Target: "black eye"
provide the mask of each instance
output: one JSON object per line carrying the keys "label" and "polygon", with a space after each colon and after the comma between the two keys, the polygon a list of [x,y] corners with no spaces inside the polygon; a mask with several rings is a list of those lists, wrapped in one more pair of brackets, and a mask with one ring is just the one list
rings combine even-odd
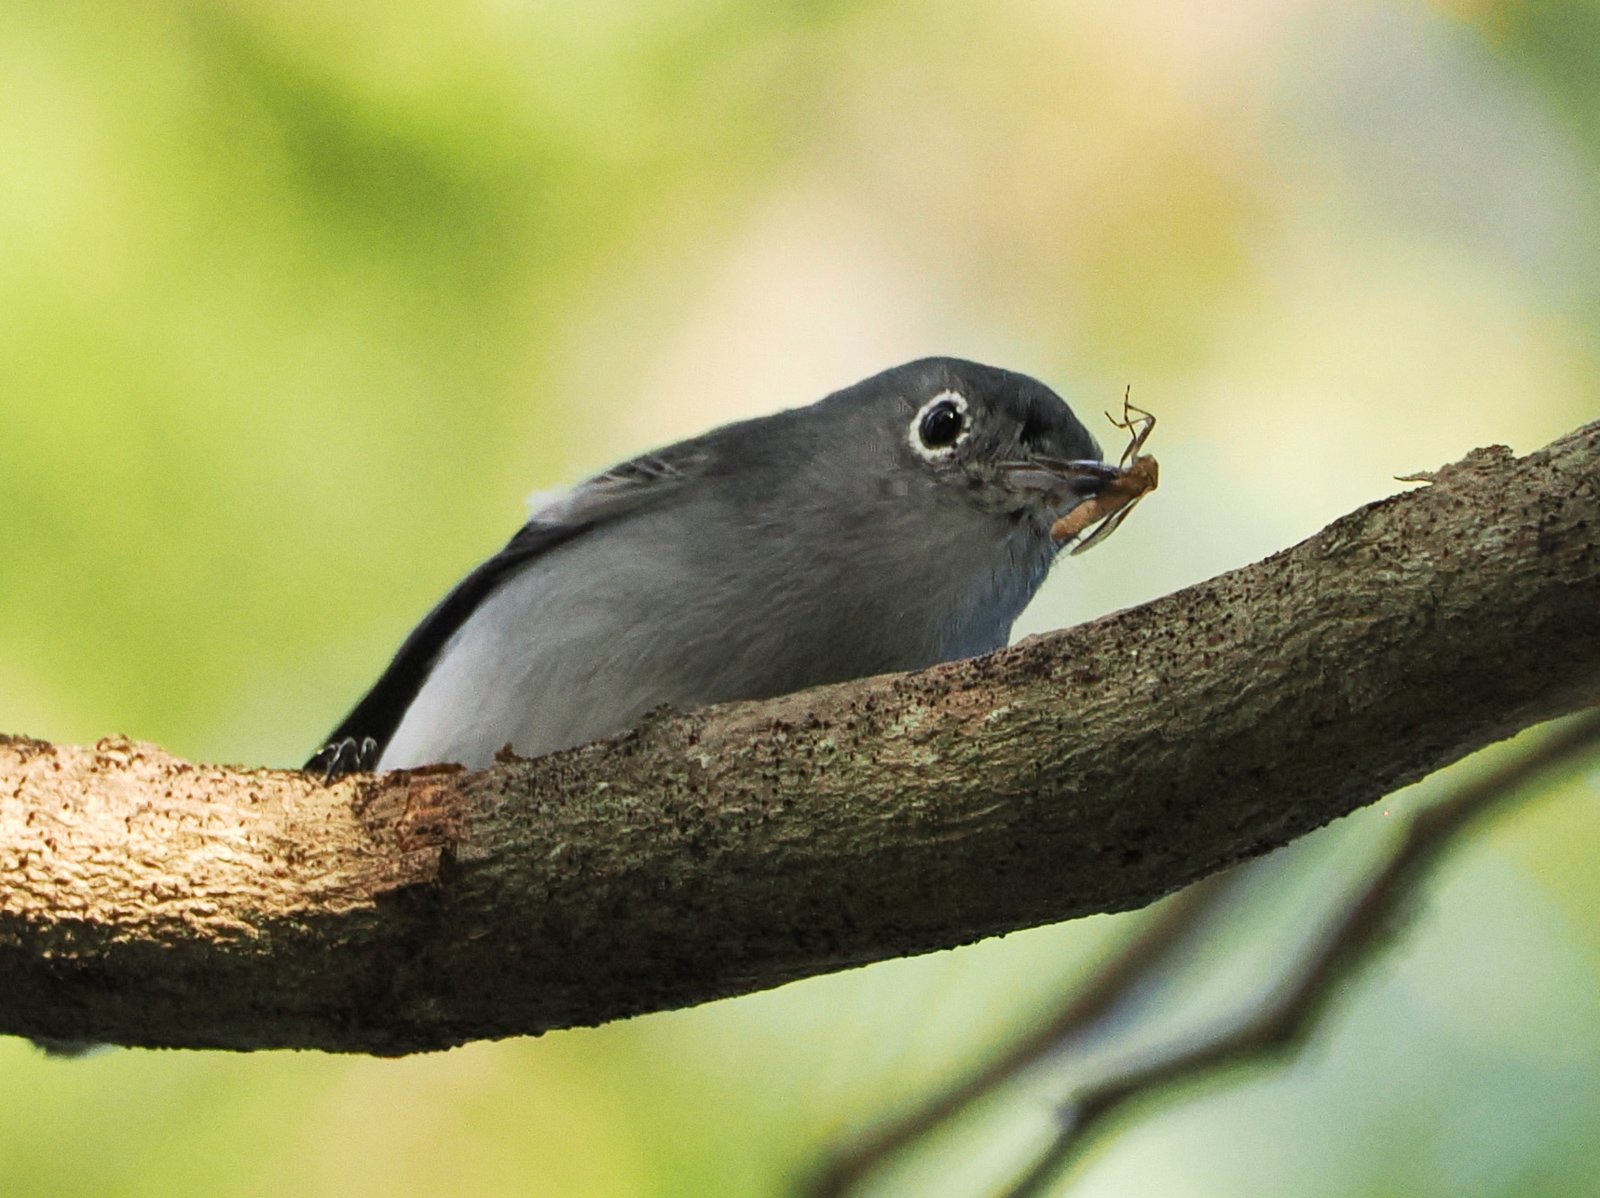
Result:
{"label": "black eye", "polygon": [[954,444],[961,434],[965,426],[965,416],[961,408],[953,400],[941,400],[928,407],[921,416],[918,428],[920,438],[924,445],[931,449],[941,449]]}

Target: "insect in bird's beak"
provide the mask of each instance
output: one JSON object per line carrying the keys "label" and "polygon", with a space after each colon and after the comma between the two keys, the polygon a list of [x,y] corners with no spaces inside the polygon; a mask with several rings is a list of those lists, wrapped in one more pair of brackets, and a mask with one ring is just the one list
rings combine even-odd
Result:
{"label": "insect in bird's beak", "polygon": [[1159,471],[1156,459],[1140,453],[1156,423],[1154,415],[1130,404],[1131,387],[1125,394],[1123,414],[1120,420],[1107,413],[1114,426],[1129,432],[1130,440],[1116,468],[1106,467],[1112,474],[1100,487],[1051,526],[1051,537],[1058,545],[1082,537],[1069,551],[1074,554],[1081,553],[1111,535],[1143,496],[1158,487]]}

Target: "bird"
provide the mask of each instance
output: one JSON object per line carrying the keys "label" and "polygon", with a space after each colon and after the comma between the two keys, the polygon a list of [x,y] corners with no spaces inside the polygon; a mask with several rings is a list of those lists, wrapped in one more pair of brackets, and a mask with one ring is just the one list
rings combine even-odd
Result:
{"label": "bird", "polygon": [[413,629],[382,674],[305,766],[329,780],[357,770],[414,768],[446,761],[474,769],[489,766],[503,749],[534,757],[622,732],[662,705],[681,711],[728,700],[765,698],[852,678],[917,669],[1002,648],[1063,547],[1051,526],[1119,477],[1088,430],[1059,395],[1028,375],[953,357],[929,357],[891,368],[805,406],[733,423],[611,467],[536,511],[501,550],[468,573]]}

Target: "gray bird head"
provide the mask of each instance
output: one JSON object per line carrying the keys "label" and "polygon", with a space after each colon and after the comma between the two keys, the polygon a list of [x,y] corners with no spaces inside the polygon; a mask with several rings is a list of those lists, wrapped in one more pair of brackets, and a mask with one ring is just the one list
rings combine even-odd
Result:
{"label": "gray bird head", "polygon": [[[729,427],[707,436],[718,483],[699,496],[711,500],[697,519],[663,524],[663,537],[688,523],[724,575],[762,579],[758,585],[716,583],[705,589],[714,594],[758,590],[760,602],[728,602],[729,612],[757,612],[777,629],[799,629],[827,680],[919,666],[989,651],[1005,643],[1013,622],[1042,583],[1060,549],[1049,531],[1055,521],[1117,478],[1117,469],[1102,462],[1094,439],[1058,395],[1028,376],[959,359],[929,358],[893,368],[806,407]],[[737,506],[737,520],[717,514]]]}
{"label": "gray bird head", "polygon": [[862,472],[877,477],[880,489],[894,490],[917,503],[958,504],[1046,535],[1049,525],[1083,500],[1099,492],[1118,472],[1103,461],[1095,439],[1058,395],[1032,377],[954,358],[928,358],[891,369],[840,392],[816,406],[819,416],[842,417],[838,409],[850,409],[850,418],[835,421],[861,440],[857,450],[881,458],[885,446],[891,446],[893,460]]}

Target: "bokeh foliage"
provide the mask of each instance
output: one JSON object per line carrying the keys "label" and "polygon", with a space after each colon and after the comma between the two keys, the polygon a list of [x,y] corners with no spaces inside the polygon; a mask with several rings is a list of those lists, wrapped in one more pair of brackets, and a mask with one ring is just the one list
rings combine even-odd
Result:
{"label": "bokeh foliage", "polygon": [[[1480,443],[1532,449],[1600,411],[1600,17],[1591,3],[1476,0],[1371,3],[735,3],[731,0],[413,5],[9,0],[0,29],[0,728],[69,741],[126,731],[200,758],[291,764],[304,757],[441,589],[515,528],[522,496],[718,420],[805,401],[899,359],[956,352],[1040,374],[1091,415],[1127,383],[1158,416],[1164,487],[1108,545],[1062,569],[1028,617],[1027,631],[1085,618],[1252,559]],[[820,1139],[926,1087],[1077,975],[1119,922],[1101,919],[622,1025],[391,1063],[282,1054],[119,1053],[64,1066],[0,1044],[0,1194],[11,1195],[749,1194],[772,1191]],[[1595,773],[1587,771],[1486,835],[1450,871],[1381,971],[1356,986],[1325,1041],[1303,1062],[1159,1113],[1101,1154],[1074,1194],[1580,1195],[1600,1191],[1600,895]],[[1248,993],[1307,911],[1417,797],[1404,795],[1315,839],[1283,868],[1280,893],[1222,943],[1162,1018]],[[972,1193],[1018,1160],[1068,1081],[1052,1073],[890,1180],[893,1193]]]}

